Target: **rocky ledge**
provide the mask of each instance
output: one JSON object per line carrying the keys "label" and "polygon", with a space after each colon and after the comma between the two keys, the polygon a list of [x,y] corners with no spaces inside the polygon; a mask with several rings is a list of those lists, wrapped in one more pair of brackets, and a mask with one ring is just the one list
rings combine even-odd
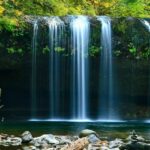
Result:
{"label": "rocky ledge", "polygon": [[38,137],[33,137],[31,133],[29,131],[25,131],[20,137],[15,137],[14,135],[0,134],[0,149],[11,149],[21,150],[19,149],[26,150],[150,150],[150,140],[147,140],[142,137],[143,136],[137,135],[135,131],[132,131],[129,136],[125,139],[121,139],[107,140],[101,137],[100,136],[99,134],[94,131],[87,129],[83,130],[79,133],[79,136],[57,136],[50,134],[45,134]]}

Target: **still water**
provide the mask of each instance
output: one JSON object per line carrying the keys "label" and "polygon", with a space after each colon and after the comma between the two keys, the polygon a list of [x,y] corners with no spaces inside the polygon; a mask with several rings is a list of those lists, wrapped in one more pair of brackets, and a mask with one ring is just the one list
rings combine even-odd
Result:
{"label": "still water", "polygon": [[26,130],[29,130],[33,135],[34,136],[39,136],[43,134],[47,134],[64,135],[78,135],[79,132],[84,129],[88,129],[95,130],[100,136],[101,137],[108,137],[109,139],[120,138],[126,138],[134,129],[137,133],[137,134],[141,135],[147,138],[149,138],[150,136],[150,132],[149,123],[135,122],[114,122],[110,123],[106,122],[100,123],[99,121],[98,123],[94,122],[6,122],[0,124],[0,132],[2,133],[13,134],[19,136],[23,132]]}

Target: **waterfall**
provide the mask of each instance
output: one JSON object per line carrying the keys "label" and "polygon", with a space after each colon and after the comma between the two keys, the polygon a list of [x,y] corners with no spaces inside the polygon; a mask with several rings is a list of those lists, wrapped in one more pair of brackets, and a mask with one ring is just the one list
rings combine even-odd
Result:
{"label": "waterfall", "polygon": [[31,83],[32,81],[31,86],[32,86],[31,89],[31,105],[32,115],[31,113],[32,118],[35,118],[37,114],[36,115],[37,111],[37,105],[36,101],[37,103],[37,98],[36,93],[37,95],[37,88],[36,84],[37,80],[36,82],[37,77],[36,79],[37,68],[36,64],[37,60],[36,61],[37,53],[37,44],[38,28],[38,20],[35,20],[33,24],[33,32],[32,47],[32,74]]}
{"label": "waterfall", "polygon": [[140,20],[142,23],[146,28],[150,33],[150,24],[147,20],[143,19]]}
{"label": "waterfall", "polygon": [[60,101],[60,65],[61,65],[60,62],[59,52],[56,51],[61,48],[62,44],[62,34],[64,30],[64,22],[58,17],[49,17],[51,18],[47,18],[48,27],[49,31],[49,46],[50,50],[49,55],[49,90],[50,96],[49,100],[50,104],[50,119],[55,119],[59,117],[60,117],[60,105],[59,107]]}
{"label": "waterfall", "polygon": [[114,114],[114,93],[113,88],[114,90],[113,84],[114,80],[113,79],[113,70],[112,53],[112,41],[111,24],[111,20],[109,17],[105,16],[100,16],[97,18],[101,23],[102,27],[101,28],[101,44],[102,48],[101,55],[101,61],[100,70],[101,68],[100,75],[100,104],[99,108],[100,112],[99,117],[101,119],[113,119],[115,115]]}
{"label": "waterfall", "polygon": [[88,119],[87,113],[88,111],[88,50],[89,42],[90,24],[87,16],[77,16],[77,17],[73,17],[71,22],[70,24],[72,35],[72,48],[74,52],[73,57],[73,81],[72,79],[73,84],[72,99],[72,104],[71,108],[73,109],[72,112],[72,118],[80,120],[80,119],[84,120]]}
{"label": "waterfall", "polygon": [[[88,16],[72,16],[65,18],[63,22],[59,17],[45,17],[41,19],[41,21],[45,20],[45,21],[48,26],[48,35],[49,57],[49,67],[47,68],[49,75],[49,80],[47,84],[50,87],[48,88],[49,94],[49,115],[48,120],[54,121],[55,120],[64,120],[62,110],[67,108],[65,106],[62,106],[63,102],[61,92],[63,91],[62,87],[65,82],[62,81],[62,73],[61,75],[62,67],[62,57],[59,51],[63,50],[63,45],[66,41],[70,44],[67,49],[71,54],[69,61],[72,63],[68,66],[71,67],[69,77],[69,81],[70,86],[68,86],[69,92],[71,91],[71,96],[68,94],[71,98],[66,106],[71,105],[66,111],[68,111],[68,116],[70,116],[71,120],[82,121],[89,121],[89,112],[91,111],[89,105],[90,101],[89,100],[89,54],[88,54],[90,42],[90,22]],[[108,120],[117,118],[116,112],[115,110],[116,102],[114,86],[114,75],[113,71],[114,69],[112,55],[112,42],[111,23],[111,19],[105,16],[101,16],[96,19],[101,23],[101,35],[100,33],[102,50],[101,52],[100,77],[96,80],[100,80],[100,86],[97,88],[100,88],[99,97],[100,102],[98,106],[99,113],[95,114],[99,116],[98,120],[108,119]],[[38,20],[33,23],[32,60],[32,114],[33,120],[38,119],[37,112],[37,74],[36,76],[37,70],[36,62],[37,52],[37,46],[39,21]],[[71,32],[64,32],[69,27]]]}

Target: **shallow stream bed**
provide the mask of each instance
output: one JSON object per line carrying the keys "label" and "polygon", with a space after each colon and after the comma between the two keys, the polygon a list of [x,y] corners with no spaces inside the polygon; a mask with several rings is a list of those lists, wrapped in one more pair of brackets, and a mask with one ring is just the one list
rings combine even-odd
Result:
{"label": "shallow stream bed", "polygon": [[150,136],[150,125],[149,123],[133,122],[126,122],[120,123],[116,122],[114,123],[102,122],[104,123],[96,122],[98,123],[94,122],[44,122],[40,121],[38,122],[10,122],[0,123],[0,133],[3,133],[12,134],[16,136],[17,136],[21,135],[24,131],[28,130],[29,131],[34,135],[32,136],[39,136],[43,134],[65,135],[78,135],[79,132],[84,129],[88,129],[95,130],[101,137],[116,138],[126,138],[130,132],[131,132],[134,130],[139,134],[147,138],[149,138]]}

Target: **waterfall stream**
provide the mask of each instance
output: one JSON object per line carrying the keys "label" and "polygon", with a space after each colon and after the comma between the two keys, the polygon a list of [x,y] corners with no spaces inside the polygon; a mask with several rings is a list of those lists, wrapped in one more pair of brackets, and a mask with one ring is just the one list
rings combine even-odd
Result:
{"label": "waterfall stream", "polygon": [[150,24],[147,20],[143,19],[140,20],[142,23],[146,28],[150,33]]}
{"label": "waterfall stream", "polygon": [[[120,109],[119,97],[123,98],[126,93],[122,92],[121,95],[118,91],[118,87],[122,86],[122,90],[126,84],[117,80],[118,72],[116,72],[118,66],[123,70],[116,62],[115,57],[113,57],[113,49],[116,50],[115,47],[111,47],[115,38],[120,38],[114,34],[112,35],[112,22],[110,17],[104,16],[100,16],[93,18],[86,16],[68,16],[66,17],[41,17],[40,19],[36,19],[33,24],[32,51],[31,93],[31,120],[35,120],[40,118],[40,115],[51,121],[56,120],[92,121],[92,119],[100,121],[105,120],[109,121],[113,120],[117,120],[120,116],[118,109]],[[37,53],[38,49],[46,48],[48,49],[44,56],[38,57],[42,61],[39,61],[37,66]],[[140,20],[147,29],[150,33],[150,23],[146,20]],[[44,73],[38,76],[37,75],[42,67],[44,67]],[[128,80],[128,75],[123,78]],[[41,103],[41,110],[38,109]],[[43,79],[43,75],[45,72],[46,74]],[[45,114],[41,115],[42,110]],[[116,42],[113,46],[119,44]],[[120,30],[117,34],[120,34]],[[45,31],[41,34],[39,33]],[[123,47],[119,48],[119,50]]]}
{"label": "waterfall stream", "polygon": [[59,117],[60,111],[59,113],[60,105],[59,107],[60,101],[60,81],[60,61],[59,54],[57,51],[61,46],[62,34],[64,30],[64,25],[63,21],[60,20],[59,17],[49,17],[51,18],[47,18],[48,27],[49,31],[49,48],[50,50],[49,55],[50,53],[49,62],[49,89],[50,101],[49,99],[50,105],[50,119],[55,119]]}
{"label": "waterfall stream", "polygon": [[72,105],[73,111],[72,118],[81,120],[79,119],[85,120],[89,117],[87,116],[88,108],[88,46],[89,42],[90,26],[89,22],[88,17],[84,16],[79,16],[73,18],[70,24],[72,35],[72,47],[74,51],[73,60],[73,95],[72,93],[73,98]]}
{"label": "waterfall stream", "polygon": [[101,44],[102,48],[101,57],[101,63],[100,70],[101,68],[100,74],[101,78],[100,79],[101,82],[100,87],[100,104],[99,106],[100,114],[99,118],[102,119],[113,119],[115,115],[114,114],[114,98],[114,93],[113,89],[114,89],[113,85],[114,81],[113,74],[113,68],[112,51],[112,37],[111,24],[111,20],[109,17],[105,16],[101,16],[96,18],[101,22],[102,27],[101,28]]}
{"label": "waterfall stream", "polygon": [[37,61],[37,57],[36,59],[37,55],[37,43],[38,27],[38,20],[36,20],[35,22],[34,20],[33,27],[33,32],[32,47],[32,71],[31,76],[32,74],[31,83],[32,81],[31,86],[32,86],[31,89],[31,103],[32,115],[31,113],[32,118],[38,117],[37,116],[36,112],[37,114],[36,108],[37,110],[37,98],[36,94],[37,88],[36,84],[37,86],[36,82],[38,81],[36,81],[37,79],[36,75],[37,71],[37,65],[36,67]]}

